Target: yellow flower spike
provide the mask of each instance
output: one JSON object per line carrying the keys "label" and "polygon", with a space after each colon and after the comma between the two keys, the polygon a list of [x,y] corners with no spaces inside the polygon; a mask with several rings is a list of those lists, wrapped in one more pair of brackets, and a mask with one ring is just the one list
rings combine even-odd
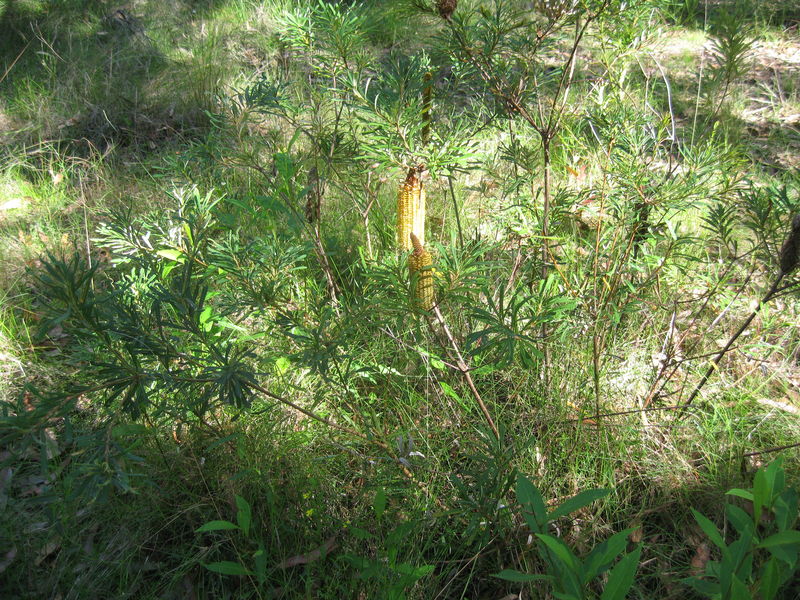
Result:
{"label": "yellow flower spike", "polygon": [[415,297],[418,304],[422,309],[428,311],[433,308],[434,300],[434,294],[432,260],[431,254],[426,250],[417,236],[412,232],[410,236],[414,250],[408,259],[409,269],[413,278],[416,273],[416,279]]}
{"label": "yellow flower spike", "polygon": [[412,250],[411,233],[413,232],[415,207],[417,203],[415,196],[418,195],[419,185],[419,180],[417,176],[416,169],[411,168],[408,173],[398,192],[397,223],[397,241],[398,247],[401,252],[406,252]]}

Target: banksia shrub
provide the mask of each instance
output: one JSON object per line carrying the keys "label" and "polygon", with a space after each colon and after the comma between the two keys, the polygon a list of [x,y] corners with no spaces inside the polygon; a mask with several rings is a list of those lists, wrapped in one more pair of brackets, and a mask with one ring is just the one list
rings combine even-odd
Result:
{"label": "banksia shrub", "polygon": [[424,246],[425,200],[425,193],[423,184],[419,176],[420,172],[417,168],[411,168],[398,192],[397,229],[397,240],[399,251],[404,252],[411,250],[413,246],[411,238],[413,232]]}
{"label": "banksia shrub", "polygon": [[780,252],[780,268],[782,274],[789,274],[800,265],[800,214],[796,214],[793,219],[790,233],[783,245]]}
{"label": "banksia shrub", "polygon": [[415,297],[418,304],[423,310],[431,310],[434,303],[434,293],[433,282],[432,259],[431,254],[426,250],[416,235],[412,232],[410,236],[413,244],[414,249],[408,260],[409,268],[412,278],[416,275],[416,280]]}

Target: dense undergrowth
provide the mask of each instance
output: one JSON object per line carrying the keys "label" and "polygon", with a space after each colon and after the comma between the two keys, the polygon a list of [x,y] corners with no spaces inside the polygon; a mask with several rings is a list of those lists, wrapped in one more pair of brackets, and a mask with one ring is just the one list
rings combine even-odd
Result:
{"label": "dense undergrowth", "polygon": [[[800,390],[799,228],[791,221],[800,211],[800,15],[792,2],[476,0],[449,2],[139,1],[125,5],[75,0],[4,0],[0,4],[0,582],[4,598],[55,598],[796,598],[798,422]],[[409,170],[422,173],[427,196],[426,247],[433,254],[433,271],[412,272],[396,245],[397,193]],[[430,311],[416,297],[422,276],[432,279],[436,303]]]}

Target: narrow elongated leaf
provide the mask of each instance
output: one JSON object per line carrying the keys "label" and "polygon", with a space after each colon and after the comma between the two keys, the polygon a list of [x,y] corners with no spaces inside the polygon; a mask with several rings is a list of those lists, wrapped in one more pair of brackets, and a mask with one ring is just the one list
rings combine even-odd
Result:
{"label": "narrow elongated leaf", "polygon": [[547,513],[545,505],[540,492],[526,476],[519,474],[517,480],[517,498],[523,508],[523,515],[531,531],[535,533],[540,533],[547,520]]}
{"label": "narrow elongated leaf", "polygon": [[731,495],[743,498],[752,502],[754,498],[753,499],[753,494],[749,491],[741,489],[735,488],[728,491],[726,495]]}
{"label": "narrow elongated leaf", "polygon": [[774,504],[774,511],[776,523],[780,531],[790,529],[794,524],[797,519],[798,513],[798,493],[796,489],[789,487],[777,498]]}
{"label": "narrow elongated leaf", "polygon": [[754,506],[754,519],[756,522],[760,519],[762,507],[771,508],[773,503],[774,496],[784,488],[784,475],[781,465],[781,458],[774,461],[764,468],[759,469],[755,474],[753,486]]}
{"label": "narrow elongated leaf", "polygon": [[386,507],[387,499],[385,489],[381,486],[376,493],[373,503],[373,509],[377,520],[380,520],[384,512]]}
{"label": "narrow elongated leaf", "polygon": [[800,532],[793,530],[788,530],[770,536],[761,543],[758,547],[767,549],[772,555],[793,568],[796,566],[800,549]]}
{"label": "narrow elongated leaf", "polygon": [[734,576],[732,581],[729,599],[732,600],[753,600],[753,598],[747,587],[738,577]]}
{"label": "narrow elongated leaf", "polygon": [[207,446],[206,451],[210,452],[214,449],[243,435],[241,432],[237,432],[216,440]]}
{"label": "narrow elongated leaf", "polygon": [[696,577],[682,579],[681,582],[697,591],[708,598],[717,597],[720,592],[720,587],[719,583]]}
{"label": "narrow elongated leaf", "polygon": [[566,569],[574,573],[578,564],[576,557],[562,540],[546,534],[535,534],[553,553],[562,563]]}
{"label": "narrow elongated leaf", "polygon": [[180,250],[170,249],[163,249],[156,252],[157,255],[172,261],[177,261],[185,255]]}
{"label": "narrow elongated leaf", "polygon": [[216,521],[211,521],[203,525],[194,532],[196,533],[207,532],[211,531],[230,530],[234,530],[239,529],[239,526],[231,522],[223,520],[214,520]]}
{"label": "narrow elongated leaf", "polygon": [[758,547],[768,549],[777,546],[785,546],[797,544],[800,544],[800,531],[794,530],[789,530],[774,534],[768,537],[759,544]]}
{"label": "narrow elongated leaf", "polygon": [[763,569],[759,584],[759,596],[761,600],[774,600],[781,585],[781,569],[777,559],[773,556],[766,564]]}
{"label": "narrow elongated leaf", "polygon": [[699,526],[714,544],[725,552],[727,551],[727,547],[723,539],[721,534],[715,524],[706,517],[694,509],[692,509],[692,513]]}
{"label": "narrow elongated leaf", "polygon": [[595,501],[607,496],[612,491],[608,489],[593,489],[583,491],[562,503],[562,504],[552,510],[549,515],[549,520],[555,520],[559,518],[570,514],[587,506]]}
{"label": "narrow elongated leaf", "polygon": [[608,540],[594,547],[593,549],[584,561],[582,576],[583,583],[586,584],[599,574],[606,570],[610,565],[625,549],[628,543],[628,537],[634,529],[629,528],[611,536]]}
{"label": "narrow elongated leaf", "polygon": [[366,530],[353,526],[351,526],[346,530],[358,539],[363,540],[371,539],[375,537],[373,534]]}
{"label": "narrow elongated leaf", "polygon": [[522,583],[535,581],[548,580],[553,579],[549,576],[545,575],[528,574],[510,569],[506,569],[498,573],[491,576],[513,582]]}
{"label": "narrow elongated leaf", "polygon": [[267,566],[267,555],[263,543],[259,543],[258,550],[253,555],[255,570],[257,576],[260,584],[262,584],[266,580]]}
{"label": "narrow elongated leaf", "polygon": [[237,523],[247,537],[249,534],[252,518],[252,512],[250,504],[245,499],[240,496],[236,495],[235,499],[238,511],[237,512]]}
{"label": "narrow elongated leaf", "polygon": [[222,562],[217,562],[205,564],[202,565],[209,570],[218,573],[228,575],[252,575],[253,573],[240,564],[235,562],[227,561],[220,561]]}
{"label": "narrow elongated leaf", "polygon": [[733,592],[733,586],[744,578],[749,578],[752,567],[752,537],[749,533],[745,532],[740,538],[732,543],[722,552],[723,556],[720,566],[720,580],[723,596]]}
{"label": "narrow elongated leaf", "polygon": [[641,544],[634,551],[623,557],[611,571],[603,592],[601,596],[601,600],[625,600],[629,590],[634,581],[634,577],[639,565],[639,561],[641,554]]}
{"label": "narrow elongated leaf", "polygon": [[752,535],[754,534],[754,526],[753,519],[742,509],[732,504],[727,504],[725,508],[726,512],[726,515],[737,531],[741,534],[746,533]]}

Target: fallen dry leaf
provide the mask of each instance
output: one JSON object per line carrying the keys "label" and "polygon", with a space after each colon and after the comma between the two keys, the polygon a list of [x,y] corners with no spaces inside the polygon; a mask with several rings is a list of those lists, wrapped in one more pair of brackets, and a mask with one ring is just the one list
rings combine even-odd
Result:
{"label": "fallen dry leaf", "polygon": [[638,544],[642,541],[643,537],[643,527],[641,523],[634,523],[632,526],[636,528],[628,535],[628,543],[627,548],[628,552],[632,552]]}
{"label": "fallen dry leaf", "polygon": [[797,407],[787,402],[786,402],[765,398],[757,400],[758,403],[785,411],[796,415],[800,414],[800,409]]}
{"label": "fallen dry leaf", "polygon": [[61,547],[60,536],[56,536],[41,549],[38,553],[36,558],[34,562],[35,566],[40,566],[47,558],[49,556]]}
{"label": "fallen dry leaf", "polygon": [[3,202],[0,206],[0,211],[25,208],[24,207],[26,203],[23,198],[14,198]]}
{"label": "fallen dry leaf", "polygon": [[710,550],[708,545],[704,542],[696,547],[696,551],[690,563],[690,569],[692,574],[696,576],[702,575],[710,558]]}
{"label": "fallen dry leaf", "polygon": [[278,565],[278,569],[285,569],[314,562],[337,547],[336,536],[332,536],[325,541],[320,547],[306,554],[297,555],[282,562]]}
{"label": "fallen dry leaf", "polygon": [[57,127],[61,129],[68,127],[71,127],[79,123],[81,115],[79,114],[68,119]]}

